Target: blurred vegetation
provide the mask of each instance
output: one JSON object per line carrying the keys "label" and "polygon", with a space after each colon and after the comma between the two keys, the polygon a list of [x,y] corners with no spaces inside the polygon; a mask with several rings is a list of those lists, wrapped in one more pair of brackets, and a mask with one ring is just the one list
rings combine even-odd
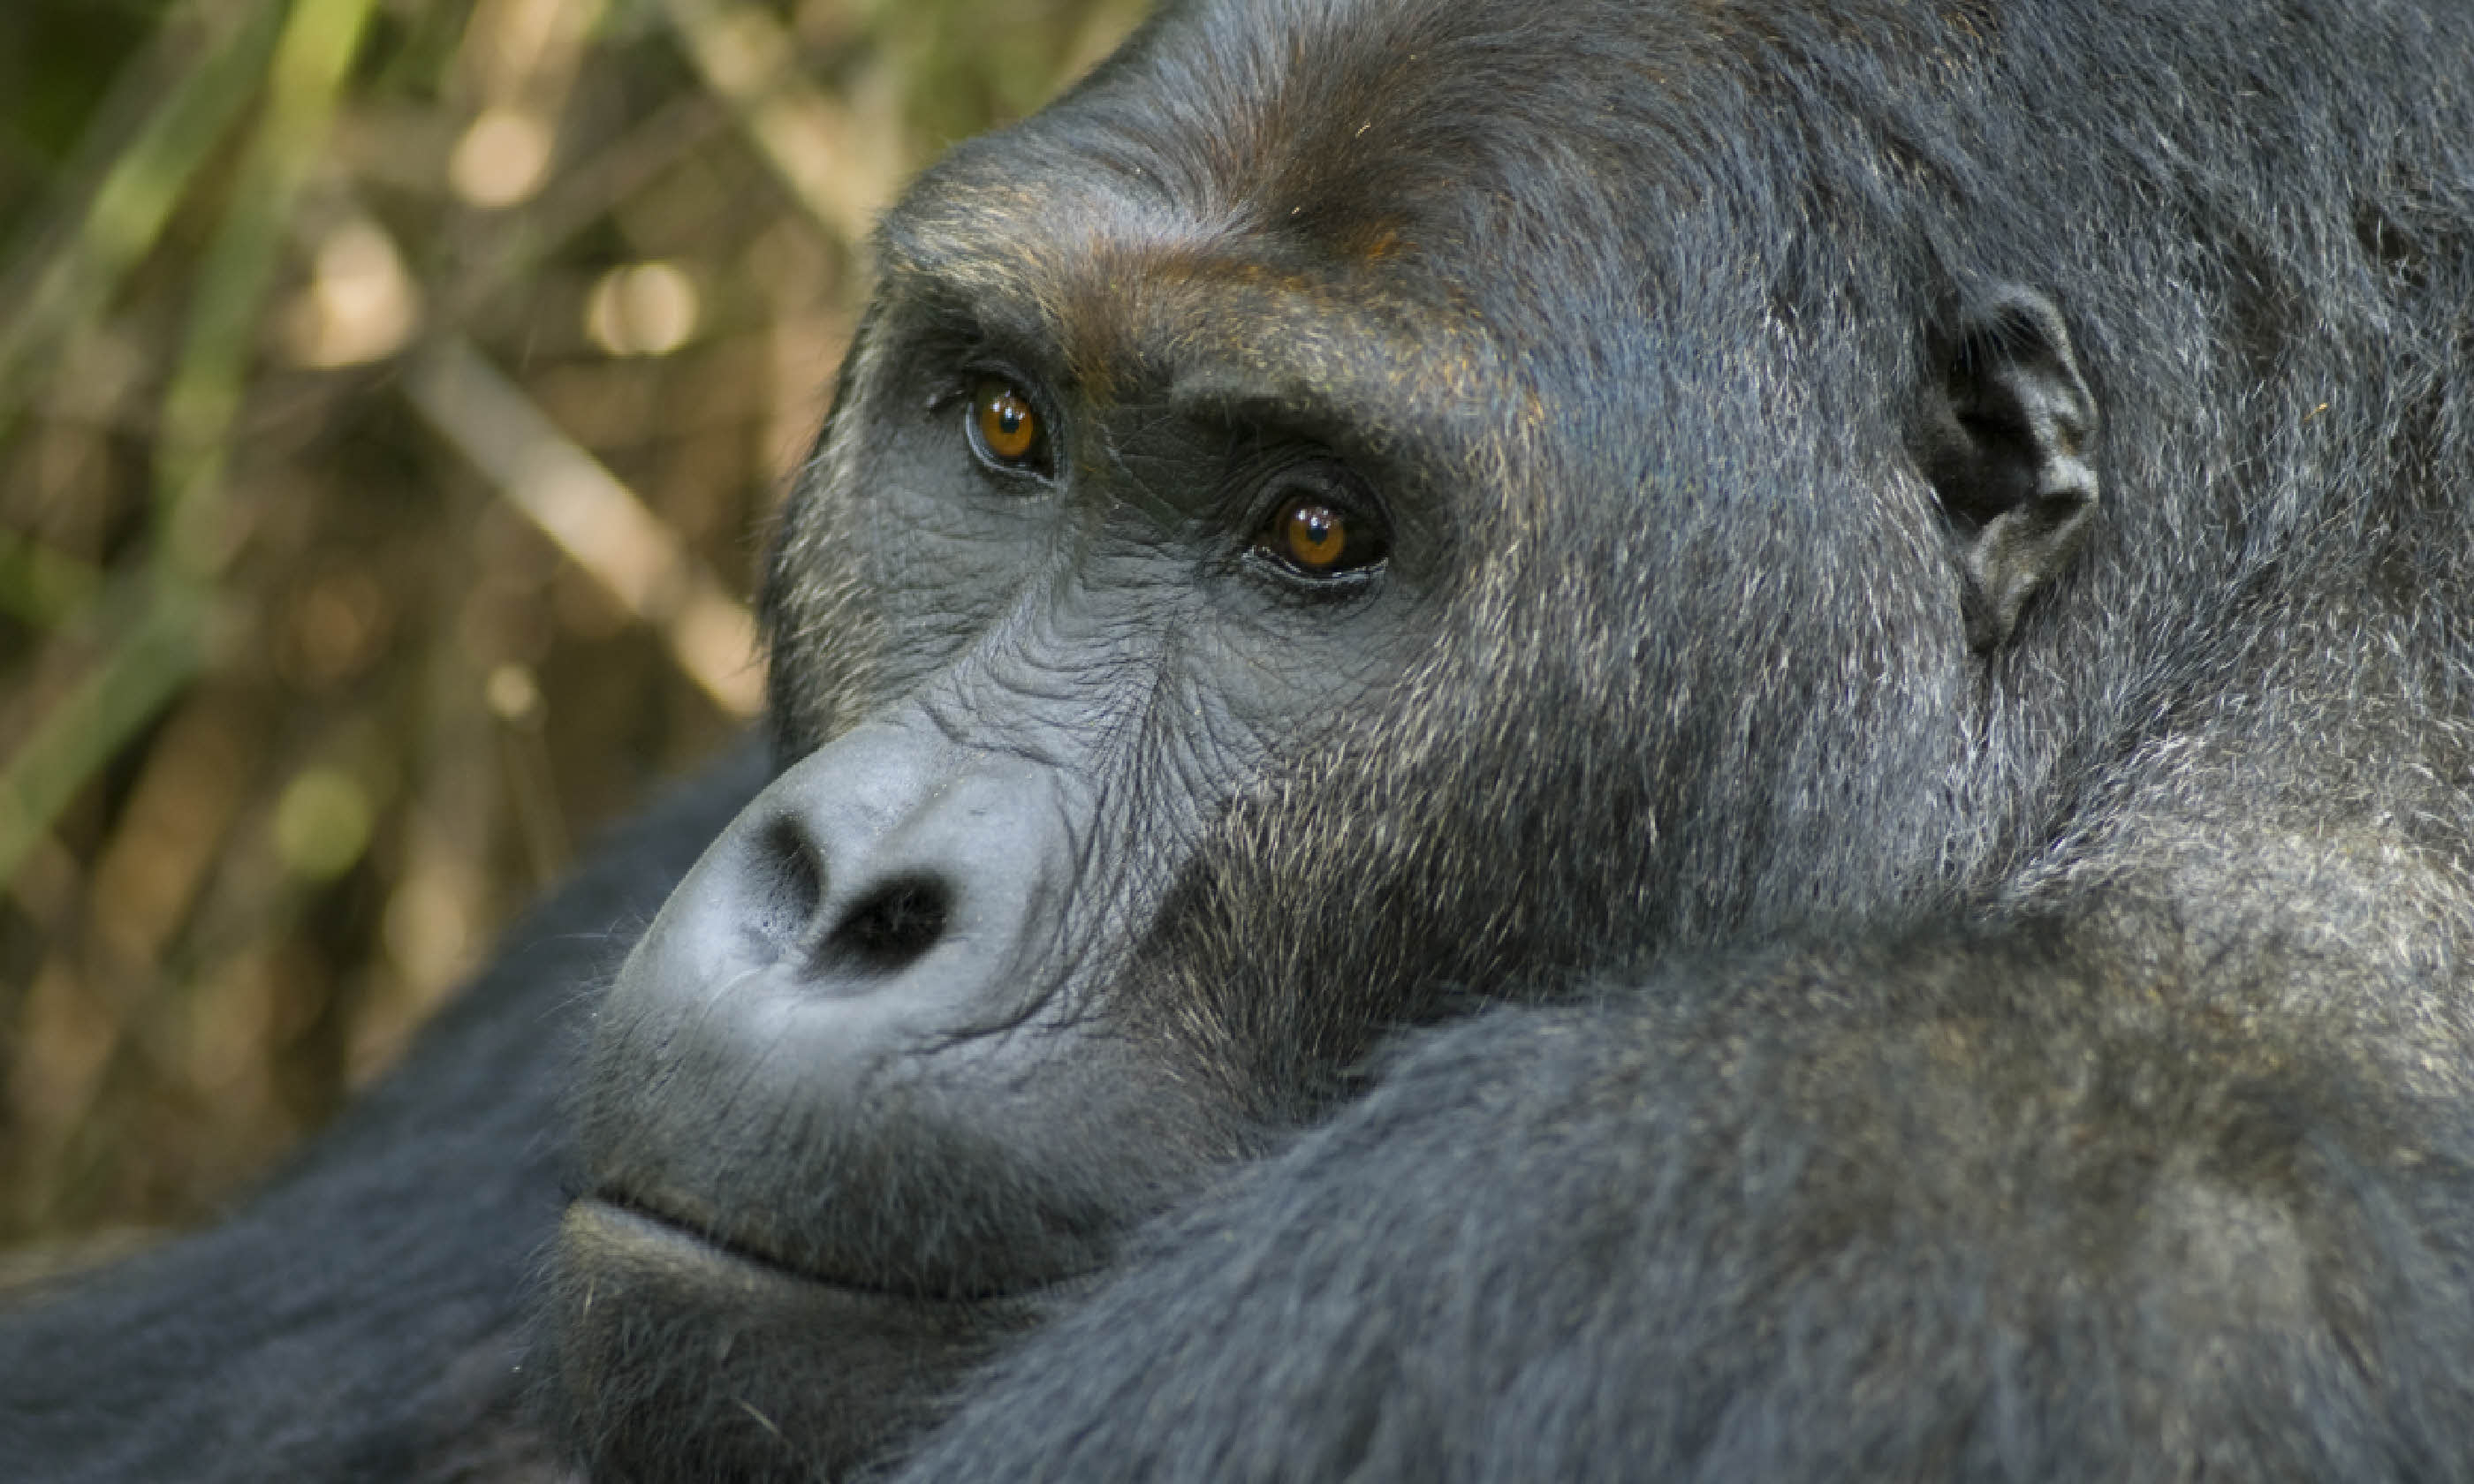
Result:
{"label": "blurred vegetation", "polygon": [[863,288],[869,218],[945,142],[1027,110],[1104,53],[1135,18],[1137,0],[8,0],[0,30],[0,1278],[100,1255],[211,1212],[376,1073],[595,826],[740,729],[759,702],[746,594],[768,512],[811,435]]}

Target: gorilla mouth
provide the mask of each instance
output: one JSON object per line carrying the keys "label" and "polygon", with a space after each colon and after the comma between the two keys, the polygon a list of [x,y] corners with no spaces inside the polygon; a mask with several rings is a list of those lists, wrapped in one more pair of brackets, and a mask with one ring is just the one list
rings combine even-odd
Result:
{"label": "gorilla mouth", "polygon": [[[845,1476],[933,1419],[938,1399],[1007,1342],[1053,1316],[1060,1302],[1040,1290],[960,1291],[856,1264],[802,1265],[647,1204],[640,1194],[598,1190],[571,1201],[563,1219],[550,1270],[548,1341],[542,1371],[566,1402],[560,1417],[579,1453],[609,1460],[670,1457],[690,1439],[694,1466],[668,1477],[772,1479]],[[700,1357],[691,1367],[674,1363],[680,1352]]]}
{"label": "gorilla mouth", "polygon": [[570,1232],[588,1227],[594,1247],[637,1249],[638,1260],[657,1260],[677,1279],[697,1266],[728,1268],[725,1280],[742,1283],[749,1276],[890,1304],[944,1306],[958,1309],[1023,1303],[1087,1285],[1098,1270],[1071,1271],[1018,1284],[963,1288],[926,1283],[907,1283],[889,1272],[860,1275],[798,1264],[764,1247],[719,1232],[626,1192],[605,1188],[578,1198],[569,1209]]}

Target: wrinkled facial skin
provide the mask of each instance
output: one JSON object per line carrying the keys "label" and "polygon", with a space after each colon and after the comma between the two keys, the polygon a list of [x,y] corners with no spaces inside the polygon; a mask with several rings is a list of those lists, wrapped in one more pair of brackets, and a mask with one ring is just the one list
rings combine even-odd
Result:
{"label": "wrinkled facial skin", "polygon": [[[1351,132],[1360,98],[1291,68],[1322,46],[1287,14],[1232,34],[1226,14],[1167,16],[1059,108],[949,158],[886,223],[883,284],[776,548],[766,594],[781,772],[666,904],[600,1011],[578,1102],[586,1172],[554,1257],[552,1386],[586,1466],[615,1478],[843,1473],[918,1427],[967,1367],[1086,1286],[1129,1229],[1346,1094],[1383,1031],[1751,922],[1878,905],[1815,896],[1851,850],[1890,859],[1876,885],[1948,867],[1940,826],[1861,790],[1948,761],[1968,691],[1955,601],[1866,614],[1824,645],[1794,630],[1819,593],[1937,594],[1923,500],[1833,429],[1897,422],[1882,406],[1768,428],[1779,386],[1710,348],[1768,311],[1643,250],[1526,238],[1470,218],[1466,140]],[[1449,34],[1382,34],[1379,13],[1327,44],[1371,58],[1447,53]],[[1473,100],[1407,98],[1412,114],[1495,129]],[[1767,491],[1839,522],[1820,533],[1764,511]],[[1419,85],[1372,76],[1370,97]]]}

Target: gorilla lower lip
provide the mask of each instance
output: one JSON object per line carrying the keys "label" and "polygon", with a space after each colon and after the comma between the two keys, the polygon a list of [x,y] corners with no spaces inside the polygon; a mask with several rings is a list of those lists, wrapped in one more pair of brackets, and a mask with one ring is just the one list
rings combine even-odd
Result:
{"label": "gorilla lower lip", "polygon": [[746,1278],[784,1282],[891,1304],[962,1307],[1006,1304],[1076,1282],[1080,1275],[1067,1275],[1052,1282],[1001,1290],[955,1291],[906,1285],[881,1278],[861,1279],[799,1267],[772,1254],[716,1234],[704,1228],[618,1193],[604,1192],[581,1199],[571,1206],[567,1224],[569,1237],[595,1249],[632,1249],[636,1258],[655,1262],[676,1278],[698,1266],[727,1267]]}

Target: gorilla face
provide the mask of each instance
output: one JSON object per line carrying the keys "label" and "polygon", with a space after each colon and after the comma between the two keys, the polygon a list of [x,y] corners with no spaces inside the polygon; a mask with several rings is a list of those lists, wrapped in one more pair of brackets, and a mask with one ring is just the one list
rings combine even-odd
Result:
{"label": "gorilla face", "polygon": [[[1946,313],[1928,292],[1843,264],[1827,288],[1742,235],[1770,200],[1721,187],[1660,129],[1585,140],[1547,105],[1584,95],[1662,119],[1720,109],[1731,83],[1597,58],[1550,19],[1511,39],[1489,9],[1265,4],[1172,12],[1050,113],[959,151],[920,183],[883,230],[884,281],[776,549],[767,594],[781,772],[667,902],[599,1015],[580,1106],[588,1179],[557,1250],[555,1369],[586,1453],[627,1474],[845,1470],[918,1423],[964,1367],[1079,1290],[1133,1225],[1348,1093],[1379,1034],[1486,998],[1549,995],[1573,976],[1724,935],[1896,908],[1968,868],[1991,809],[1961,763],[1983,714],[1981,655],[2077,545],[2092,417],[2058,316],[2031,295]],[[1701,66],[1691,36],[1642,25],[1644,57]]]}
{"label": "gorilla face", "polygon": [[[754,1409],[840,1459],[865,1451],[918,1389],[1037,1309],[1043,1293],[1100,1268],[1119,1233],[1213,1166],[1262,1147],[1266,1126],[1310,1090],[1300,1078],[1258,1087],[1227,1058],[1231,1034],[1170,986],[1168,925],[1195,922],[1202,844],[1276,772],[1311,768],[1276,807],[1331,819],[1353,807],[1326,739],[1380,705],[1430,642],[1449,574],[1430,474],[1370,449],[1346,407],[1280,397],[1236,362],[1243,344],[1179,354],[1175,325],[1226,296],[1216,288],[1151,322],[1077,328],[1043,318],[1058,288],[1104,302],[1106,285],[1194,251],[1185,228],[1089,223],[1093,202],[1058,201],[1000,236],[939,243],[928,214],[982,209],[984,186],[952,173],[920,194],[816,467],[792,515],[775,584],[786,769],[676,893],[622,974],[594,1041],[584,1118],[593,1194],[570,1213],[561,1256],[576,1375],[626,1367],[636,1325],[661,1349],[748,1346]],[[1015,261],[1028,245],[1067,263],[1060,285],[1025,277]],[[1322,334],[1372,341],[1382,323],[1323,325]],[[1390,343],[1348,346],[1372,363]],[[1285,338],[1267,322],[1244,342]],[[1130,344],[1081,345],[1090,329]]]}

